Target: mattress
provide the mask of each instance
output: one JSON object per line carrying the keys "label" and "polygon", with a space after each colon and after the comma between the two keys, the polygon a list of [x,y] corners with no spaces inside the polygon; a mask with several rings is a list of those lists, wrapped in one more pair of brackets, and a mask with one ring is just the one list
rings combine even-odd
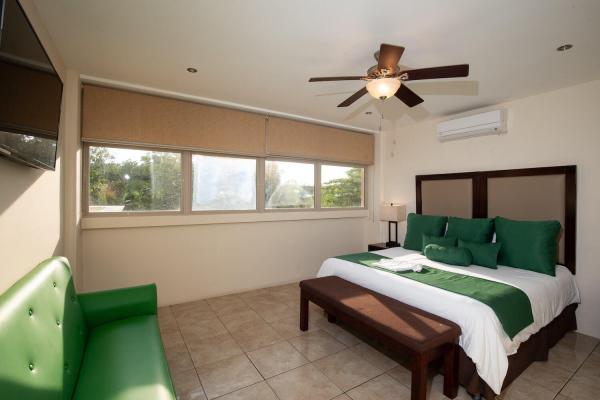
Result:
{"label": "mattress", "polygon": [[479,375],[491,388],[495,393],[499,394],[508,368],[508,356],[517,352],[519,345],[553,320],[570,304],[579,302],[580,298],[573,274],[563,266],[557,265],[555,277],[535,272],[503,266],[493,269],[477,266],[461,267],[449,265],[429,260],[418,252],[399,247],[373,252],[386,257],[405,257],[431,267],[509,284],[522,290],[530,299],[534,322],[519,333],[511,340],[504,331],[501,324],[493,310],[488,306],[474,299],[450,292],[408,279],[391,273],[335,258],[331,258],[324,261],[318,273],[318,277],[334,275],[454,322],[460,326],[462,333],[459,340],[459,344],[473,361]]}

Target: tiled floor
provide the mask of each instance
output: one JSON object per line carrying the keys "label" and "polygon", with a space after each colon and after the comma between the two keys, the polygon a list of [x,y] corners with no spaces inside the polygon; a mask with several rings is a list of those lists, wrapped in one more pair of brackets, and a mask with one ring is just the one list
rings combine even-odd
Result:
{"label": "tiled floor", "polygon": [[[311,305],[310,330],[305,333],[298,330],[299,290],[296,283],[233,295],[187,303],[159,309],[159,319],[163,341],[179,400],[194,400],[212,399],[231,400],[406,400],[410,399],[410,372],[404,367],[337,325],[328,323],[318,307]],[[598,340],[571,332],[552,350],[548,362],[536,362],[497,398],[506,400],[600,400],[600,348]],[[438,375],[431,379],[429,400],[447,399],[442,393],[443,378]],[[456,399],[471,399],[462,387]]]}

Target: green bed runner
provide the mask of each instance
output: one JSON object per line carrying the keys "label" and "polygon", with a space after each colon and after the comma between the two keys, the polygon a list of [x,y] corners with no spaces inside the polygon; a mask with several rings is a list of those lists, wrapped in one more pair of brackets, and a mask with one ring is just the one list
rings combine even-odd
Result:
{"label": "green bed runner", "polygon": [[422,266],[421,272],[408,271],[404,272],[394,272],[372,265],[383,258],[389,258],[380,255],[366,252],[339,256],[335,258],[377,269],[438,288],[469,297],[488,305],[494,311],[502,325],[505,332],[511,339],[523,329],[533,323],[533,318],[530,300],[522,290],[510,285],[485,279],[438,269],[426,266]]}

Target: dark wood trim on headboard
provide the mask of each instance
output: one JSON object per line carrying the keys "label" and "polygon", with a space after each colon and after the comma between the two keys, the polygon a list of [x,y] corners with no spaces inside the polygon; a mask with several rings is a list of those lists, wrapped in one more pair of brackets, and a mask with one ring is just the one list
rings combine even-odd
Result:
{"label": "dark wood trim on headboard", "polygon": [[442,174],[416,175],[416,210],[417,214],[422,214],[422,194],[421,190],[423,181],[438,180],[472,179],[473,185],[473,218],[486,218],[488,211],[488,178],[551,175],[565,175],[565,201],[564,252],[565,266],[574,274],[576,270],[576,207],[577,201],[576,178],[576,165],[556,166],[548,167],[468,172]]}

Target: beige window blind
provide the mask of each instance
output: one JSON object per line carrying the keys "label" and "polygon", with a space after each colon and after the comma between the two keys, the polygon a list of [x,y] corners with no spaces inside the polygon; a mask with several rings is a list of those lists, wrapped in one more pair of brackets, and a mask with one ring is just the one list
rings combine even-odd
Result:
{"label": "beige window blind", "polygon": [[338,162],[346,162],[367,165],[373,164],[374,156],[374,139],[372,135],[359,133],[328,127],[280,118],[270,118],[267,123],[267,154],[275,156],[289,156]]}
{"label": "beige window blind", "polygon": [[82,117],[82,136],[84,140],[94,140],[172,146],[259,156],[263,156],[265,147],[265,117],[255,114],[179,100],[122,90],[91,85],[84,85],[83,90]]}
{"label": "beige window blind", "polygon": [[280,118],[266,118],[262,115],[117,89],[86,84],[83,88],[82,119],[82,138],[89,141],[116,142],[169,146],[245,155],[291,157],[367,165],[374,164],[374,139],[371,135]]}

